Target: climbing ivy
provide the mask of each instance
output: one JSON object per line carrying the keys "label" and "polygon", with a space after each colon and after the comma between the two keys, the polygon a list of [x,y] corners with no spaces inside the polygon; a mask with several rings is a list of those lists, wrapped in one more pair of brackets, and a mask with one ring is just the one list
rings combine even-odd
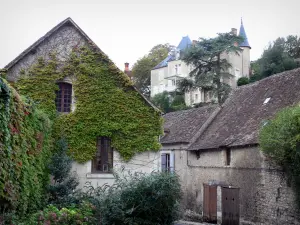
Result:
{"label": "climbing ivy", "polygon": [[22,70],[20,78],[16,84],[16,86],[20,94],[24,95],[34,100],[43,111],[48,114],[51,119],[55,118],[56,114],[56,108],[54,98],[55,100],[55,91],[58,90],[57,82],[62,78],[62,74],[58,72],[58,61],[56,57],[55,53],[49,53],[49,61],[42,58],[38,58],[37,63],[31,67],[28,71]]}
{"label": "climbing ivy", "polygon": [[44,203],[44,198],[45,188],[49,181],[49,177],[46,166],[49,158],[51,145],[50,138],[51,125],[50,121],[46,115],[35,108],[32,102],[21,98],[15,90],[8,85],[6,81],[0,78],[0,169],[0,208],[7,207],[14,209],[18,209],[19,214],[24,215],[28,212],[39,208]]}
{"label": "climbing ivy", "polygon": [[30,97],[39,103],[39,107],[44,110],[53,118],[55,108],[54,101],[57,88],[56,81],[60,79],[68,78],[72,77],[73,83],[73,88],[76,100],[76,107],[75,111],[68,114],[60,114],[54,120],[54,137],[58,139],[61,137],[65,137],[68,143],[69,153],[76,161],[82,163],[92,159],[95,155],[96,151],[96,138],[99,136],[111,137],[113,146],[125,160],[129,160],[135,153],[151,150],[159,150],[160,146],[158,142],[158,136],[162,133],[161,128],[162,122],[160,117],[160,113],[147,104],[146,102],[134,88],[128,77],[122,72],[100,51],[94,46],[74,48],[69,58],[62,67],[58,68],[57,60],[53,54],[50,62],[40,59],[38,63],[27,72],[23,72],[21,80],[16,83],[22,93]]}

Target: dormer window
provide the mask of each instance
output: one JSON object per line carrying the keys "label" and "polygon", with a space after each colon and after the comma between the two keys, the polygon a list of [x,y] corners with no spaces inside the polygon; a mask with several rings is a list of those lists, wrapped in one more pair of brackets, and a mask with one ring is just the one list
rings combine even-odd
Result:
{"label": "dormer window", "polygon": [[72,85],[68,83],[58,83],[59,90],[56,91],[56,97],[55,101],[56,105],[56,108],[58,112],[69,112],[71,111],[72,95]]}

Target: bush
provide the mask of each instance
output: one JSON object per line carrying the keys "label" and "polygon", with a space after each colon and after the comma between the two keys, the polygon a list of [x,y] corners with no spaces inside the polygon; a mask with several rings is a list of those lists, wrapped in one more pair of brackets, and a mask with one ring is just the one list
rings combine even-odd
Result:
{"label": "bush", "polygon": [[263,152],[279,165],[282,166],[288,176],[289,179],[293,181],[294,190],[296,191],[296,194],[298,206],[300,209],[300,106],[293,107],[287,108],[277,113],[274,119],[269,121],[265,121],[264,125],[260,131],[259,140],[260,146]]}
{"label": "bush", "polygon": [[249,78],[245,77],[240,77],[242,78],[239,78],[237,82],[237,86],[241,86],[249,84]]}
{"label": "bush", "polygon": [[90,225],[97,224],[97,220],[94,216],[95,208],[92,204],[85,202],[81,203],[83,204],[78,205],[78,207],[63,208],[59,210],[59,209],[52,205],[50,205],[42,211],[39,212],[34,214],[24,222],[22,223],[18,223],[19,225],[23,224],[30,225],[45,225],[43,224],[52,225],[61,225],[59,224],[68,225],[74,225],[78,224],[83,225]]}
{"label": "bush", "polygon": [[114,185],[110,186],[106,186],[92,190],[93,194],[90,195],[95,197],[95,199],[98,199],[98,206],[101,214],[102,224],[106,225],[117,224],[128,224],[149,225],[162,224],[166,225],[171,224],[178,219],[180,214],[179,207],[179,202],[181,198],[181,190],[178,177],[172,173],[153,173],[149,175],[145,175],[140,173],[137,173],[122,177],[116,176],[116,181]]}

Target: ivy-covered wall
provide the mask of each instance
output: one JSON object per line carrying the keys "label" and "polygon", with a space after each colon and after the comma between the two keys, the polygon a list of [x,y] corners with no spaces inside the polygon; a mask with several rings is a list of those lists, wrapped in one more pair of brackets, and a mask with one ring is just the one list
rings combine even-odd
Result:
{"label": "ivy-covered wall", "polygon": [[14,209],[18,209],[19,214],[24,214],[29,211],[38,209],[44,203],[44,194],[45,188],[49,181],[49,176],[47,170],[47,165],[50,154],[51,144],[51,122],[45,114],[35,108],[33,103],[25,99],[21,99],[20,95],[12,88],[8,85],[6,81],[0,78],[0,208],[7,207]]}
{"label": "ivy-covered wall", "polygon": [[[34,101],[38,103],[38,107],[48,113],[50,117],[54,119],[54,129],[53,133],[56,138],[64,137],[67,139],[69,147],[69,154],[78,162],[82,163],[92,159],[95,155],[96,151],[96,138],[99,136],[106,136],[112,138],[112,144],[115,148],[125,160],[129,160],[134,154],[150,150],[160,150],[160,145],[158,141],[158,137],[162,132],[162,121],[159,112],[150,106],[134,88],[132,83],[126,75],[122,72],[100,51],[95,46],[91,45],[87,47],[74,48],[68,60],[60,64],[53,53],[51,56],[51,61],[46,61],[40,58],[37,64],[33,66],[27,71],[23,71],[20,79],[16,82],[16,86],[23,95],[30,96]],[[67,114],[55,114],[55,90],[57,90],[57,86],[56,82],[64,78],[71,78],[76,101],[76,108],[74,112]]]}

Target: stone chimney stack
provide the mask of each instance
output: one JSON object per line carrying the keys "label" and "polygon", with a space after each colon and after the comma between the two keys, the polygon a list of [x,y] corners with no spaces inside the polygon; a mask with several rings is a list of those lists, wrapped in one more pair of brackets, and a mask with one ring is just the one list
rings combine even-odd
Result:
{"label": "stone chimney stack", "polygon": [[195,40],[193,40],[192,43],[194,45],[198,42]]}
{"label": "stone chimney stack", "polygon": [[129,71],[129,63],[127,61],[125,64],[125,71]]}
{"label": "stone chimney stack", "polygon": [[231,33],[233,33],[236,37],[237,35],[237,29],[235,28],[231,28]]}

